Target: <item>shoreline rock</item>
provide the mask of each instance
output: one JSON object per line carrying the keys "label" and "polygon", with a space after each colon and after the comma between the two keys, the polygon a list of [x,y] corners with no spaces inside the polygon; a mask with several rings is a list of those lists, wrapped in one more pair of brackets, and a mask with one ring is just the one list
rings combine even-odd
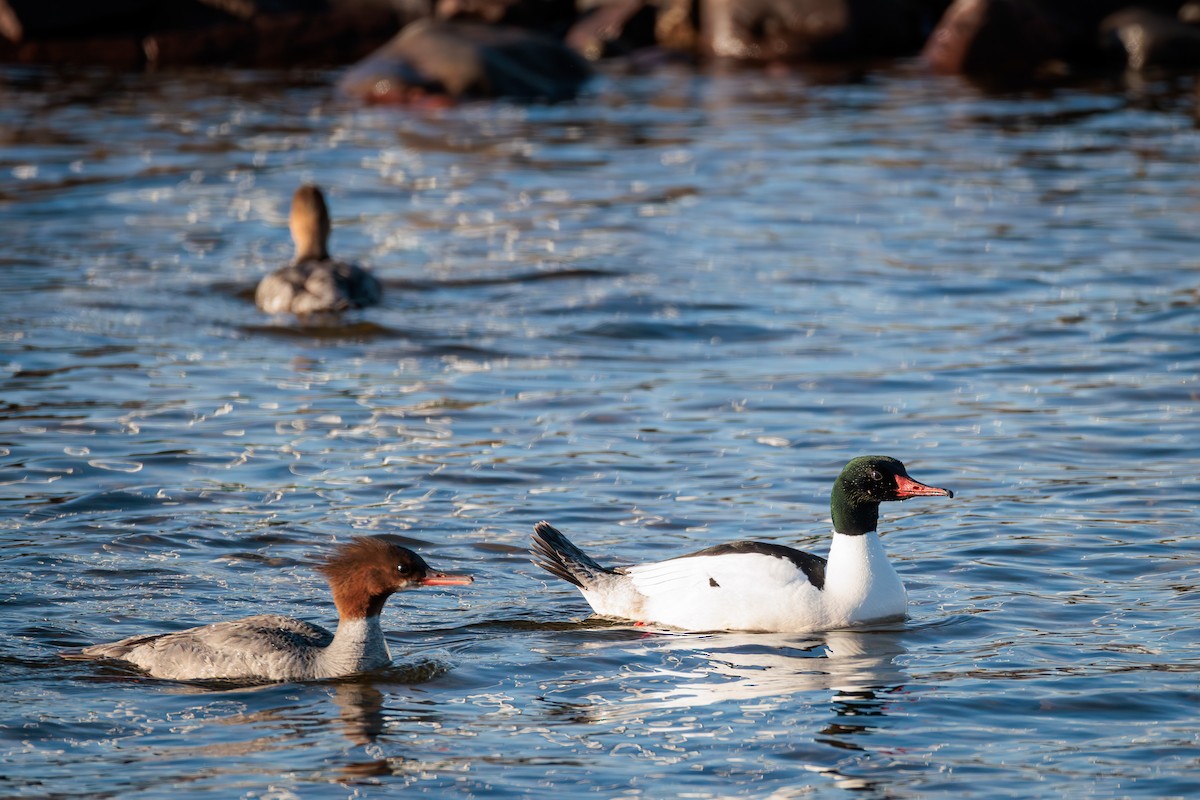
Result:
{"label": "shoreline rock", "polygon": [[[0,63],[100,66],[128,70],[220,65],[275,68],[354,65],[350,71],[360,77],[372,68],[399,90],[384,102],[410,101],[414,96],[560,98],[573,96],[580,67],[571,56],[551,55],[558,46],[592,61],[620,56],[651,64],[653,53],[694,61],[726,61],[758,65],[867,62],[874,59],[917,56],[934,72],[1018,83],[1079,70],[1195,69],[1200,63],[1200,0],[109,0],[0,0]],[[368,92],[359,86],[350,94],[378,102],[386,92]],[[425,25],[402,46],[394,43],[413,24]],[[514,30],[534,38],[517,46]]]}
{"label": "shoreline rock", "polygon": [[584,58],[556,39],[532,31],[471,23],[421,20],[406,27],[389,42],[350,69],[340,78],[339,89],[343,94],[371,104],[417,104],[441,98],[451,100],[493,98],[555,102],[574,98],[593,72]]}

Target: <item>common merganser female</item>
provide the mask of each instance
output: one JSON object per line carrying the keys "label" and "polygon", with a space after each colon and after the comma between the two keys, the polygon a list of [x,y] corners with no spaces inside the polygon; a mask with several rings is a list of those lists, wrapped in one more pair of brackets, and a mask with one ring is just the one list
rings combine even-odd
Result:
{"label": "common merganser female", "polygon": [[281,615],[261,615],[163,634],[134,636],[116,642],[91,646],[64,656],[73,659],[117,659],[133,664],[155,677],[179,680],[214,679],[251,679],[269,681],[291,681],[335,678],[373,670],[392,662],[380,622],[380,614],[390,594],[421,586],[455,586],[473,583],[471,576],[432,571],[420,555],[379,537],[357,537],[337,548],[318,569],[328,580],[339,615],[336,634],[312,624]]}
{"label": "common merganser female", "polygon": [[294,193],[289,224],[295,247],[294,262],[264,277],[256,289],[255,300],[258,307],[268,313],[292,313],[302,316],[310,314],[337,313],[350,308],[359,308],[379,303],[382,297],[382,285],[370,272],[356,265],[330,259],[327,246],[331,228],[330,216],[322,193],[317,186],[309,184],[301,187]]}
{"label": "common merganser female", "polygon": [[778,544],[739,540],[669,560],[621,568],[604,568],[544,520],[535,526],[533,562],[558,577],[576,585],[597,614],[694,631],[734,630],[784,632],[822,631],[904,617],[906,610],[906,589],[887,558],[877,532],[880,501],[897,501],[920,496],[954,496],[950,490],[924,485],[909,477],[902,462],[886,456],[863,456],[850,460],[834,483],[831,500],[834,533],[828,559]]}

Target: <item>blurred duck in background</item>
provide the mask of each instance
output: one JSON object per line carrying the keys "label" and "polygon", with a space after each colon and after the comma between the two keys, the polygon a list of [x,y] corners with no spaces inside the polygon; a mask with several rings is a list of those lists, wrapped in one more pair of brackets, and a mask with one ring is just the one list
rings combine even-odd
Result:
{"label": "blurred duck in background", "polygon": [[293,197],[289,223],[296,251],[293,263],[264,277],[258,285],[255,295],[256,306],[269,314],[292,313],[301,316],[320,314],[336,314],[352,308],[360,308],[380,303],[382,296],[382,285],[370,272],[356,265],[334,260],[328,254],[328,243],[331,227],[329,212],[321,190],[316,185],[306,184],[297,189]]}

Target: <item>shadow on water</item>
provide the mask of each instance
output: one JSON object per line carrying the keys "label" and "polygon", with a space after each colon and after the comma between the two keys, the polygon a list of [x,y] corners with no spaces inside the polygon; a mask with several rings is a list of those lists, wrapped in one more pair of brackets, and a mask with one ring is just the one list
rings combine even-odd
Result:
{"label": "shadow on water", "polygon": [[404,355],[459,359],[486,362],[512,357],[510,353],[460,343],[454,336],[450,342],[435,332],[424,330],[392,328],[372,321],[342,317],[304,320],[283,319],[277,324],[242,325],[237,328],[244,336],[307,341],[324,345],[336,345],[350,342],[362,344],[393,341],[406,343]]}
{"label": "shadow on water", "polygon": [[[568,267],[507,274],[420,280],[409,278],[393,278],[381,277],[381,282],[387,292],[384,299],[416,292],[433,292],[446,289],[534,284],[547,282],[604,279],[617,279],[630,275],[627,271]],[[216,293],[250,303],[254,302],[257,283],[252,285],[219,282],[209,286],[192,289],[190,293],[199,296]]]}
{"label": "shadow on water", "polygon": [[378,340],[407,338],[407,334],[370,321],[331,316],[300,321],[293,319],[277,324],[243,325],[238,328],[242,333],[252,336],[262,335],[288,339],[298,338],[326,342],[352,341],[365,342]]}
{"label": "shadow on water", "polygon": [[751,325],[741,325],[704,322],[696,324],[683,324],[668,322],[629,321],[604,323],[576,332],[573,336],[625,340],[647,340],[712,342],[716,341],[733,343],[770,341],[788,337],[791,332],[782,332]]}

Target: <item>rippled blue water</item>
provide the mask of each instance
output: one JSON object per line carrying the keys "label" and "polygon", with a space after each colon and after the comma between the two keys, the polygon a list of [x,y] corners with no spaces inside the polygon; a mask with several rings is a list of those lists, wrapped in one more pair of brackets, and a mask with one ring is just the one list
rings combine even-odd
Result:
{"label": "rippled blue water", "polygon": [[[998,96],[900,67],[859,75],[660,72],[606,77],[583,102],[554,108],[483,105],[420,113],[350,109],[330,98],[331,75],[215,74],[127,77],[0,72],[0,627],[0,795],[19,797],[351,797],[422,791],[433,795],[711,797],[1190,797],[1200,793],[1200,537],[1197,533],[1200,330],[1200,140],[1194,80],[1142,81]],[[650,560],[745,536],[826,550],[829,485],[850,456],[878,452],[904,459],[914,476],[958,493],[885,507],[884,540],[909,587],[911,620],[895,629],[806,636],[663,633],[596,620],[571,586],[539,573],[526,559],[531,524],[546,517],[610,562]],[[384,612],[396,668],[347,682],[234,687],[157,682],[116,667],[60,660],[60,649],[271,610],[329,624],[333,612],[312,560],[332,543],[368,531],[402,533],[436,566],[475,573],[472,588],[402,594]],[[290,193],[304,179],[325,185],[335,219],[334,253],[372,265],[388,287],[384,305],[323,329],[262,317],[249,299],[257,277],[290,257],[285,219]]]}

